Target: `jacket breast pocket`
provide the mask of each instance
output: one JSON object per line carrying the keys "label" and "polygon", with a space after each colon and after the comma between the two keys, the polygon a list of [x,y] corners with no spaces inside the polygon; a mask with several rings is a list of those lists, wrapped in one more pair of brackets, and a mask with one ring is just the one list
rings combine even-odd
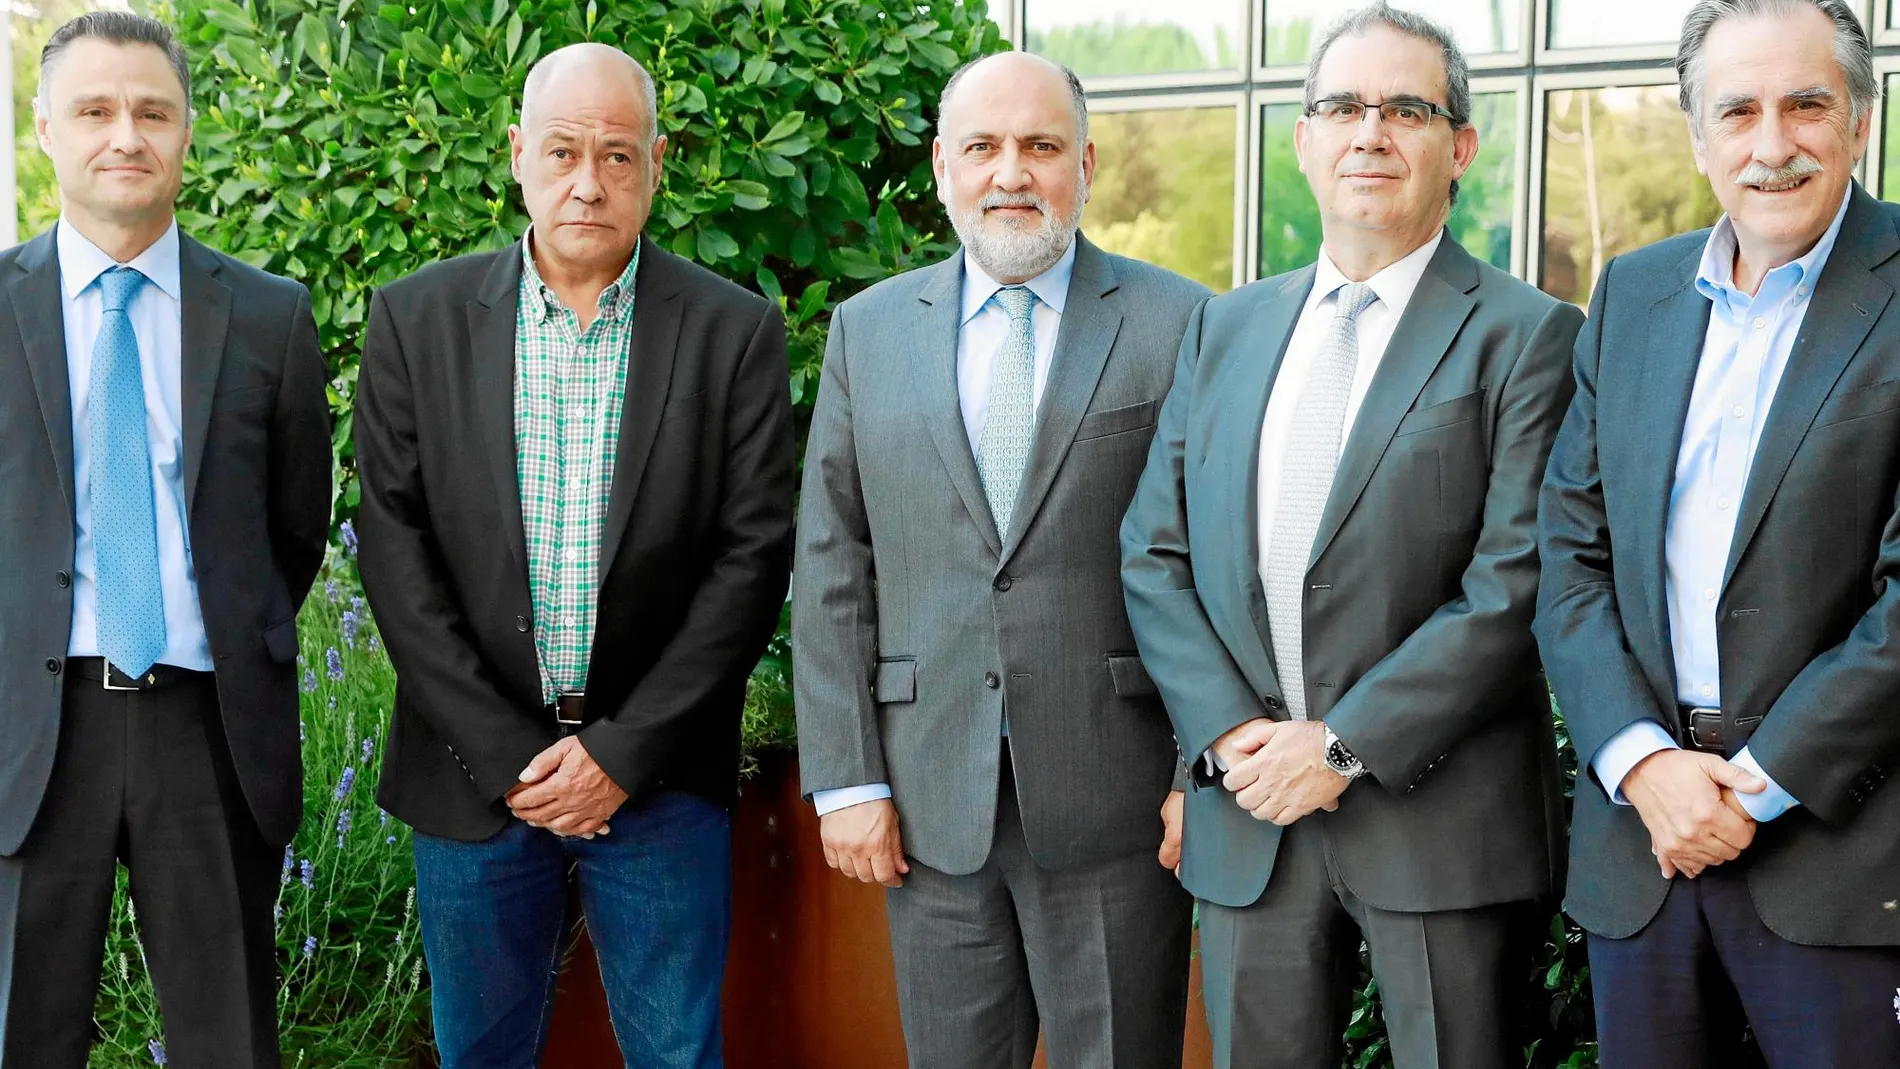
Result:
{"label": "jacket breast pocket", "polygon": [[1080,422],[1074,440],[1078,442],[1152,427],[1155,420],[1156,403],[1150,400],[1131,405],[1087,413]]}
{"label": "jacket breast pocket", "polygon": [[915,702],[916,697],[916,663],[913,657],[899,658],[881,658],[877,661],[872,690],[872,700],[880,704]]}
{"label": "jacket breast pocket", "polygon": [[707,390],[702,389],[687,395],[670,399],[663,410],[661,421],[663,423],[697,413],[703,408]]}
{"label": "jacket breast pocket", "polygon": [[1818,428],[1900,408],[1900,379],[1888,379],[1857,388],[1830,399],[1817,415],[1813,426]]}
{"label": "jacket breast pocket", "polygon": [[1133,653],[1108,653],[1106,660],[1116,696],[1127,698],[1155,698],[1159,696],[1157,688],[1138,655]]}
{"label": "jacket breast pocket", "polygon": [[1399,424],[1395,432],[1395,437],[1419,433],[1465,422],[1477,417],[1482,410],[1485,390],[1481,389],[1449,400],[1413,410]]}
{"label": "jacket breast pocket", "polygon": [[219,390],[214,395],[212,408],[215,413],[228,413],[244,411],[267,406],[274,400],[276,389],[273,384],[264,383]]}

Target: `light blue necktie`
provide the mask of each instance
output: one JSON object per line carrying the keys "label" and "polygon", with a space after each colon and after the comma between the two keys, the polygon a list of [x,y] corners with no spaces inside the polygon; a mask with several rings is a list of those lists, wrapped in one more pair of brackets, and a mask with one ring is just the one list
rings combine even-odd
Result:
{"label": "light blue necktie", "polygon": [[115,267],[99,276],[104,311],[94,348],[88,405],[89,495],[96,570],[97,639],[101,655],[128,676],[143,676],[165,651],[166,631],[157,541],[153,479],[139,349],[128,308],[146,277],[134,269]]}
{"label": "light blue necktie", "polygon": [[1023,285],[999,288],[994,298],[1010,318],[1009,334],[992,370],[986,419],[979,440],[977,457],[980,476],[1000,540],[1007,540],[1014,508],[1033,441],[1034,419],[1035,346],[1031,313],[1036,297]]}

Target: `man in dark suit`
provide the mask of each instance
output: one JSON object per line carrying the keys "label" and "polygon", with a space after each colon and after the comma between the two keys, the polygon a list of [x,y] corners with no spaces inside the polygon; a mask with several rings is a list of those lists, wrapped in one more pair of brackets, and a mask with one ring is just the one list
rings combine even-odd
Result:
{"label": "man in dark suit", "polygon": [[1134,651],[1121,599],[1115,529],[1137,479],[1183,325],[1205,288],[1167,271],[1100,251],[1077,231],[1095,166],[1083,90],[1072,73],[1039,57],[1011,53],[979,60],[954,75],[943,94],[934,152],[938,190],[965,247],[950,260],[882,282],[841,305],[834,318],[807,454],[793,623],[802,784],[819,810],[826,860],[852,878],[885,884],[909,1064],[934,1069],[1027,1069],[1042,1028],[1054,1069],[1179,1067],[1185,1014],[1190,901],[1153,860],[1173,759],[1166,718]]}
{"label": "man in dark suit", "polygon": [[296,613],[321,564],[328,527],[331,460],[323,365],[305,288],[209,250],[179,232],[172,212],[190,139],[189,72],[183,49],[163,23],[102,11],[66,23],[44,46],[36,128],[58,176],[62,213],[54,230],[0,255],[0,636],[0,1066],[11,1069],[79,1069],[86,1064],[116,860],[126,865],[173,1062],[193,1066],[265,1068],[278,1065],[274,920],[278,859],[300,821],[302,797],[295,674]]}
{"label": "man in dark suit", "polygon": [[1143,660],[1163,697],[1196,780],[1187,796],[1180,878],[1199,898],[1208,1010],[1219,1067],[1337,1067],[1362,935],[1369,948],[1397,1066],[1475,1069],[1523,1065],[1511,1032],[1535,901],[1553,892],[1558,811],[1552,725],[1529,629],[1538,573],[1533,527],[1538,481],[1570,391],[1567,358],[1581,314],[1469,256],[1444,229],[1457,182],[1478,151],[1463,60],[1445,32],[1417,16],[1378,5],[1346,15],[1316,47],[1295,140],[1323,222],[1319,263],[1209,300],[1189,323],[1172,392],[1122,535],[1128,608]]}
{"label": "man in dark suit", "polygon": [[651,77],[623,52],[590,43],[553,52],[531,71],[510,142],[532,227],[520,244],[435,265],[378,292],[369,317],[355,427],[362,486],[360,567],[400,682],[379,799],[415,829],[420,914],[434,997],[435,1035],[445,1069],[529,1066],[538,1059],[565,942],[566,873],[573,864],[622,1052],[630,1066],[718,1067],[719,1011],[730,897],[729,822],[745,686],[784,602],[790,554],[794,457],[783,320],[775,305],[642,239],[664,156]]}
{"label": "man in dark suit", "polygon": [[1586,930],[1605,1068],[1729,1066],[1747,1023],[1774,1068],[1900,1066],[1900,792],[1880,785],[1900,758],[1900,514],[1900,306],[1900,211],[1872,200],[1852,182],[1879,92],[1867,38],[1847,3],[1826,0],[1776,5],[1704,0],[1687,17],[1677,63],[1697,161],[1727,212],[1713,229],[1666,240],[1606,264],[1575,356],[1577,395],[1553,452],[1540,510],[1544,575],[1536,629],[1547,670],[1579,755],[1568,910]]}

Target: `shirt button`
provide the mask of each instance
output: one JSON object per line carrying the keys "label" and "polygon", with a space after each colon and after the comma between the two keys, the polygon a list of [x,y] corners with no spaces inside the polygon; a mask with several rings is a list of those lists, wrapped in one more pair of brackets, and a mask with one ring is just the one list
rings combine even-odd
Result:
{"label": "shirt button", "polygon": [[1718,508],[1722,510],[1726,510],[1730,508],[1731,503],[1729,498],[1725,497],[1718,498]]}
{"label": "shirt button", "polygon": [[1745,418],[1747,411],[1745,407],[1737,405],[1733,408],[1732,414],[1736,419]]}
{"label": "shirt button", "polygon": [[986,672],[984,678],[984,683],[987,688],[992,689],[997,689],[1000,685],[1000,680],[996,673],[992,672]]}
{"label": "shirt button", "polygon": [[1709,697],[1713,696],[1714,691],[1714,687],[1708,684],[1704,684],[1699,689],[1700,696]]}
{"label": "shirt button", "polygon": [[1714,588],[1706,588],[1703,593],[1705,600],[1714,600],[1717,593]]}
{"label": "shirt button", "polygon": [[1757,330],[1765,329],[1766,323],[1765,319],[1761,317],[1757,317],[1752,321],[1752,326]]}
{"label": "shirt button", "polygon": [[1806,296],[1809,291],[1807,286],[1803,285],[1797,287],[1796,292],[1798,296]]}
{"label": "shirt button", "polygon": [[576,550],[572,548],[563,549],[562,556],[562,560],[566,563],[574,563],[578,555]]}

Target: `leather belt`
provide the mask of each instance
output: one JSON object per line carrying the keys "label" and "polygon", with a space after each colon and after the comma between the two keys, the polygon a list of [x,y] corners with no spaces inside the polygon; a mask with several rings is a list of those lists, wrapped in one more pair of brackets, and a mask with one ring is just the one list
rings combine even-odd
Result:
{"label": "leather belt", "polygon": [[546,706],[546,710],[551,714],[563,736],[576,734],[584,724],[585,698],[584,693],[565,693],[557,696],[556,701]]}
{"label": "leather belt", "polygon": [[201,683],[212,678],[212,674],[161,664],[154,665],[139,677],[130,676],[100,657],[71,657],[66,662],[69,671],[80,678],[101,683],[104,690],[126,692],[146,692],[189,683]]}
{"label": "leather belt", "polygon": [[1723,714],[1720,708],[1678,704],[1677,710],[1684,746],[1701,752],[1726,755]]}

